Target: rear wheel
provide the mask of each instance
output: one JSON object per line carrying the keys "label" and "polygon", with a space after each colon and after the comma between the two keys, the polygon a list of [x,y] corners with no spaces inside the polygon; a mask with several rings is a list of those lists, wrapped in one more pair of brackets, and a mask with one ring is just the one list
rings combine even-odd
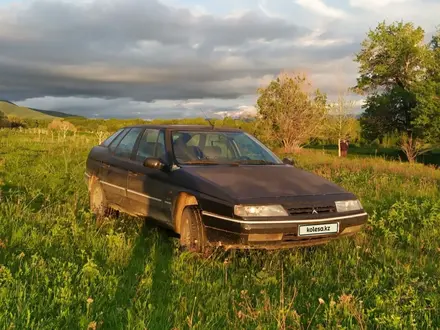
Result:
{"label": "rear wheel", "polygon": [[199,208],[195,206],[189,206],[184,209],[182,214],[182,218],[180,234],[180,245],[186,249],[199,253],[205,252],[207,241],[206,243],[205,229],[202,220],[201,213]]}
{"label": "rear wheel", "polygon": [[91,184],[89,195],[90,210],[96,216],[97,220],[97,225],[101,224],[104,217],[108,216],[110,212],[104,192],[98,180],[94,180]]}

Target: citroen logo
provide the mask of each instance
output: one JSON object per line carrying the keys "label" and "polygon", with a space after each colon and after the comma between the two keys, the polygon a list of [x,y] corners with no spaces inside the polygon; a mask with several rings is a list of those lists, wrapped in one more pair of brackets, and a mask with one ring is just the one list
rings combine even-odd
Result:
{"label": "citroen logo", "polygon": [[315,209],[313,209],[312,214],[318,214],[318,211]]}

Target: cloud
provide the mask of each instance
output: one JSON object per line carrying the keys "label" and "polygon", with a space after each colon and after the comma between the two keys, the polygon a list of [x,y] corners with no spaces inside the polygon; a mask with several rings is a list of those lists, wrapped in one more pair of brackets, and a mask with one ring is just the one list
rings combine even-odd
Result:
{"label": "cloud", "polygon": [[350,0],[350,4],[351,6],[369,10],[377,9],[385,7],[389,5],[396,5],[401,4],[407,2],[414,1],[412,0]]}
{"label": "cloud", "polygon": [[342,10],[328,6],[321,0],[296,0],[296,3],[301,6],[313,12],[326,17],[335,18],[343,18],[347,16],[345,12]]}
{"label": "cloud", "polygon": [[251,58],[232,54],[233,50],[251,46],[261,41],[272,42],[283,39],[290,40],[302,35],[309,30],[281,19],[268,17],[256,11],[246,11],[237,15],[218,16],[201,12],[196,16],[190,9],[167,6],[155,0],[99,0],[79,2],[36,0],[16,7],[12,16],[7,5],[0,12],[0,24],[2,28],[0,34],[0,92],[4,98],[17,99],[47,96],[65,96],[116,98],[126,97],[147,102],[159,99],[177,99],[215,97],[222,98],[235,98],[241,95],[256,92],[258,78],[277,73],[282,67],[271,65],[268,61],[262,66]]}
{"label": "cloud", "polygon": [[254,95],[245,95],[235,99],[220,99],[208,98],[201,100],[159,100],[150,102],[140,101],[135,101],[129,98],[118,98],[104,99],[100,97],[55,97],[51,96],[32,98],[22,101],[16,102],[17,105],[32,107],[39,109],[56,110],[68,113],[97,118],[136,118],[147,119],[162,118],[167,119],[171,118],[200,117],[223,117],[226,115],[232,116],[245,115],[252,115],[254,106],[248,106],[242,104],[254,104],[256,100]]}
{"label": "cloud", "polygon": [[236,110],[222,111],[214,112],[214,115],[216,115],[223,118],[224,117],[228,116],[233,118],[254,117],[257,115],[257,110],[255,106],[241,105],[243,106],[239,106]]}
{"label": "cloud", "polygon": [[325,31],[320,31],[322,30],[318,29],[313,31],[309,34],[297,39],[298,40],[294,43],[299,46],[309,47],[307,46],[326,47],[336,45],[344,45],[349,44],[353,42],[352,38],[346,38],[342,37],[338,38],[325,38]]}
{"label": "cloud", "polygon": [[258,3],[258,7],[262,13],[268,17],[273,18],[280,18],[280,15],[277,14],[268,9],[268,0],[260,0]]}
{"label": "cloud", "polygon": [[202,110],[211,114],[218,112],[238,113],[255,105],[257,88],[266,84],[282,70],[293,70],[307,73],[314,85],[334,98],[341,89],[355,84],[357,65],[352,60],[368,30],[382,20],[405,19],[432,30],[438,22],[439,3],[431,0],[421,0],[422,6],[411,0],[362,1],[352,0],[335,9],[334,0],[215,0],[203,3],[199,0],[23,0],[0,5],[0,98],[23,102],[29,106],[62,110],[85,115],[128,117],[138,116],[145,118],[181,116],[198,116]]}

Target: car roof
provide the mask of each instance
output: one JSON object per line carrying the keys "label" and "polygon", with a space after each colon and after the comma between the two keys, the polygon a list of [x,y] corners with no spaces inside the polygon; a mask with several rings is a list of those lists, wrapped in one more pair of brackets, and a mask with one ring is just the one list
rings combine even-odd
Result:
{"label": "car roof", "polygon": [[181,125],[177,124],[163,125],[152,125],[145,124],[141,125],[133,125],[122,127],[123,128],[131,128],[135,127],[140,128],[164,129],[169,130],[197,130],[204,131],[208,130],[215,131],[229,131],[242,132],[242,130],[238,128],[220,127],[213,127],[206,125]]}

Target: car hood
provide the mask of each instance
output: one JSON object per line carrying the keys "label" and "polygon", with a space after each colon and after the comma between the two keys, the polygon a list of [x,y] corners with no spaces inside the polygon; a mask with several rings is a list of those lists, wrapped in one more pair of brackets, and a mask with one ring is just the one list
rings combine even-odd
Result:
{"label": "car hood", "polygon": [[[206,183],[210,183],[220,188],[227,194],[232,197],[239,200],[244,199],[299,196],[336,194],[347,193],[345,190],[333,183],[315,174],[290,166],[188,166],[183,170],[188,174],[203,179]],[[207,194],[211,193],[200,186],[200,190]],[[209,184],[207,184],[205,189],[209,190]]]}

